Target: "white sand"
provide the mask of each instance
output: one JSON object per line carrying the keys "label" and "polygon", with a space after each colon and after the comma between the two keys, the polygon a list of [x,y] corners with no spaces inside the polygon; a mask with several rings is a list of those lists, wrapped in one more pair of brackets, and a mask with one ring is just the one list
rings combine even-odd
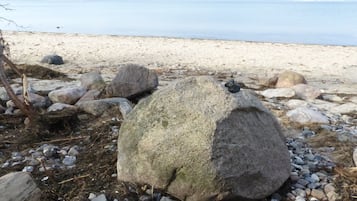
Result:
{"label": "white sand", "polygon": [[187,39],[165,38],[94,35],[64,34],[50,33],[15,32],[4,32],[5,40],[9,43],[11,58],[15,63],[21,63],[34,64],[39,63],[42,57],[48,54],[55,53],[63,57],[66,64],[52,67],[63,72],[75,74],[89,71],[93,69],[100,69],[103,74],[114,75],[117,64],[132,63],[142,64],[151,68],[205,68],[217,71],[229,69],[243,74],[256,75],[260,77],[265,77],[288,69],[299,72],[306,76],[308,81],[327,90],[342,93],[357,93],[357,47],[330,46],[264,43],[233,41]]}

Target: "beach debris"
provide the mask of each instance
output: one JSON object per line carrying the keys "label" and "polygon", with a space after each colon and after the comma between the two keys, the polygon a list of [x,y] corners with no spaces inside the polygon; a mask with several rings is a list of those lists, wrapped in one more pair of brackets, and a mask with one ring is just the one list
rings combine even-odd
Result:
{"label": "beach debris", "polygon": [[100,91],[105,88],[106,85],[100,73],[96,71],[94,71],[92,72],[86,73],[82,75],[81,75],[80,79],[81,83],[81,86],[88,90],[95,89],[99,91]]}
{"label": "beach debris", "polygon": [[232,93],[236,93],[239,92],[241,87],[240,86],[238,83],[236,83],[234,79],[230,79],[232,80],[227,81],[224,86],[227,87],[228,91]]}
{"label": "beach debris", "polygon": [[304,100],[315,99],[319,97],[320,97],[321,93],[320,90],[315,88],[315,87],[305,84],[298,84],[292,87],[292,88],[295,92],[297,97]]}
{"label": "beach debris", "polygon": [[69,104],[74,104],[78,100],[86,93],[86,89],[82,87],[71,87],[69,88],[64,88],[56,90],[51,91],[48,95],[48,96],[52,102],[57,103],[57,102]]}
{"label": "beach debris", "polygon": [[0,177],[0,190],[1,200],[4,201],[10,201],[14,200],[19,201],[36,201],[40,200],[41,192],[39,188],[37,186],[35,182],[28,172],[12,172]]}
{"label": "beach debris", "polygon": [[355,167],[357,167],[357,147],[356,147],[353,152],[353,159]]}
{"label": "beach debris", "polygon": [[300,74],[293,71],[284,71],[284,72],[278,75],[278,79],[276,85],[277,88],[286,88],[291,87],[298,84],[305,84],[307,83],[303,75]]}
{"label": "beach debris", "polygon": [[41,63],[53,64],[54,65],[60,65],[64,64],[62,57],[56,54],[50,54],[52,55],[47,55],[42,58]]}
{"label": "beach debris", "polygon": [[155,71],[149,69],[143,66],[133,64],[129,64],[123,66],[119,68],[116,76],[106,88],[106,93],[108,97],[116,97],[133,98],[141,95],[146,92],[149,92],[157,88],[158,84],[158,77]]}
{"label": "beach debris", "polygon": [[[148,98],[140,101],[123,122],[119,131],[117,172],[119,180],[141,183],[148,183],[153,186],[165,189],[169,193],[180,199],[193,200],[206,200],[211,199],[210,195],[217,195],[219,199],[241,197],[239,198],[260,199],[273,193],[286,181],[290,173],[290,157],[279,124],[275,118],[261,103],[250,90],[243,90],[236,94],[226,93],[225,87],[211,77],[207,76],[199,76],[186,78],[158,90]],[[247,182],[253,177],[255,182]],[[233,189],[228,192],[220,189]]]}

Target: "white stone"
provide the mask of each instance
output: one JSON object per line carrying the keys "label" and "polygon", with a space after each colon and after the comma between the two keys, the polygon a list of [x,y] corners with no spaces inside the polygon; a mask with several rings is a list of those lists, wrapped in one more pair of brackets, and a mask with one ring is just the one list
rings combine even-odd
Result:
{"label": "white stone", "polygon": [[353,152],[353,160],[356,168],[357,166],[357,147],[356,147]]}
{"label": "white stone", "polygon": [[357,113],[357,104],[355,103],[346,103],[341,105],[340,105],[331,109],[331,112],[341,114],[353,114]]}
{"label": "white stone", "polygon": [[295,91],[293,89],[289,88],[278,88],[276,89],[268,89],[261,92],[261,96],[262,95],[267,98],[291,98],[295,96]]}
{"label": "white stone", "polygon": [[324,124],[328,124],[329,122],[328,118],[326,116],[319,112],[305,107],[300,107],[293,110],[288,111],[286,115],[288,116],[291,121],[297,122],[302,124],[319,123]]}
{"label": "white stone", "polygon": [[303,100],[296,99],[292,99],[288,101],[287,100],[286,105],[291,109],[295,109],[299,107],[306,106],[308,106],[308,102],[307,102]]}

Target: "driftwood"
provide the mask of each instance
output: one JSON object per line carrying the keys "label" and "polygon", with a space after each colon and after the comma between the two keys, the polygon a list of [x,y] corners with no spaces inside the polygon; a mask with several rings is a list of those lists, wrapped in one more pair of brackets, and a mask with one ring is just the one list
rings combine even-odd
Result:
{"label": "driftwood", "polygon": [[[28,117],[30,121],[30,125],[34,123],[39,120],[39,116],[36,110],[34,110],[30,103],[27,90],[28,89],[28,85],[26,75],[22,74],[15,64],[13,63],[4,55],[5,43],[2,36],[1,31],[0,34],[0,79],[7,93],[10,98],[19,109]],[[23,90],[24,102],[21,101],[16,95],[13,91],[8,81],[8,79],[5,73],[4,63],[8,64],[18,75],[22,77],[23,85]]]}

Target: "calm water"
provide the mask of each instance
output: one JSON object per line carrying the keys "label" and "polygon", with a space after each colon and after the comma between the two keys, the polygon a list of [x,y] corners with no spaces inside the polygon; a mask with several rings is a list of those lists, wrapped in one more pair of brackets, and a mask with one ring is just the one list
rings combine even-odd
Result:
{"label": "calm water", "polygon": [[334,1],[315,2],[280,0],[270,1],[218,0],[64,0],[60,1],[52,0],[10,0],[4,1],[12,11],[6,11],[0,8],[0,15],[16,22],[20,27],[0,21],[0,29],[11,30],[98,34],[157,36],[238,40],[321,44],[344,45],[357,45],[357,1],[346,1],[342,2]]}

